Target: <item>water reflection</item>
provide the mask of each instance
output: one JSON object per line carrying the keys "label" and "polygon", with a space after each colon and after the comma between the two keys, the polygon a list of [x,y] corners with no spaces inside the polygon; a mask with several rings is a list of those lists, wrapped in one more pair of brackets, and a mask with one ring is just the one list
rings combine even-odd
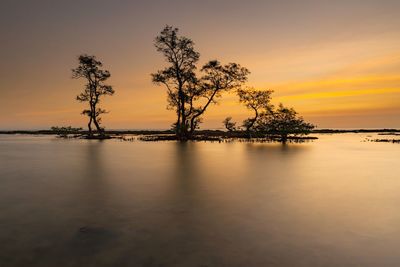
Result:
{"label": "water reflection", "polygon": [[400,244],[400,216],[398,210],[400,182],[398,175],[400,168],[397,162],[400,151],[394,144],[364,143],[360,135],[331,135],[312,143],[283,145],[270,143],[179,143],[173,142],[149,143],[141,142],[87,141],[15,138],[11,142],[0,140],[0,208],[0,237],[3,241],[0,252],[0,266],[228,266],[396,266],[400,259],[396,249]]}
{"label": "water reflection", "polygon": [[110,197],[109,194],[109,182],[108,180],[110,176],[108,172],[108,156],[104,156],[104,142],[95,140],[91,140],[85,144],[82,144],[82,148],[81,148],[83,155],[81,163],[82,175],[78,174],[81,184],[77,189],[79,193],[75,196],[82,208],[82,212],[85,214],[90,214],[90,216],[81,216],[86,219],[82,223],[82,227],[87,227],[91,225],[97,225],[102,223],[108,216],[106,208],[106,204]]}

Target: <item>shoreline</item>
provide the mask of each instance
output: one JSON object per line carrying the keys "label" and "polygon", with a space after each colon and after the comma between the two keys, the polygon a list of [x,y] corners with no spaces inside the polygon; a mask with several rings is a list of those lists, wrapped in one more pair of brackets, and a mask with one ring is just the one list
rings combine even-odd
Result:
{"label": "shoreline", "polygon": [[[354,129],[350,130],[336,129],[316,129],[311,131],[310,134],[329,134],[352,133],[376,133],[395,134],[400,133],[400,129],[388,129],[384,128],[382,129],[379,128],[375,129]],[[106,130],[105,133],[111,135],[153,135],[174,134],[173,130]],[[10,134],[8,135],[16,134],[39,135],[54,135],[59,134],[52,130],[0,130],[0,134]],[[218,136],[243,136],[243,132],[237,131],[233,132],[229,132],[221,130],[200,130],[195,132],[197,135]],[[83,130],[84,131],[68,132],[71,134],[87,134],[87,131]]]}
{"label": "shoreline", "polygon": [[[88,132],[83,130],[79,130],[67,132],[59,132],[52,130],[11,130],[9,131],[0,131],[0,134],[5,135],[49,135],[49,136],[53,135],[59,138],[72,139],[101,140],[116,139],[123,141],[141,141],[148,142],[171,141],[178,141],[173,131],[169,130],[110,130],[106,131],[104,136],[95,135],[91,137],[87,136]],[[191,141],[230,142],[234,141],[243,142],[255,142],[259,143],[282,142],[281,136],[275,134],[266,135],[265,133],[251,133],[251,135],[242,131],[237,131],[231,132],[219,130],[198,130]],[[287,142],[292,143],[300,143],[317,140],[319,138],[311,134],[333,134],[356,133],[374,133],[382,136],[400,136],[400,129],[355,129],[351,130],[333,129],[317,129],[310,132],[310,135],[287,136]],[[400,143],[400,139],[379,138],[377,139],[368,139],[368,141],[377,142],[381,142]]]}

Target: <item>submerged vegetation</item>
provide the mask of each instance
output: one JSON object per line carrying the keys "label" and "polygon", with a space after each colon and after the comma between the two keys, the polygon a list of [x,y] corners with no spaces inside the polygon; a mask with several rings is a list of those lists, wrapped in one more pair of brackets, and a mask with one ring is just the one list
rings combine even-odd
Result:
{"label": "submerged vegetation", "polygon": [[400,145],[400,139],[372,139],[374,140],[367,140],[369,141],[374,142],[378,142],[393,143],[399,143]]}
{"label": "submerged vegetation", "polygon": [[60,137],[67,138],[71,136],[77,137],[82,135],[82,131],[83,129],[79,127],[80,128],[75,128],[71,126],[64,126],[60,127],[56,126],[51,127],[51,129],[52,132]]}

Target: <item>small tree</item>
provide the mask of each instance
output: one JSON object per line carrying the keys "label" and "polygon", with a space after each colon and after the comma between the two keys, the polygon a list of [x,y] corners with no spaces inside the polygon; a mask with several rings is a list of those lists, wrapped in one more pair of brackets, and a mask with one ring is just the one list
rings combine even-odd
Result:
{"label": "small tree", "polygon": [[192,138],[195,131],[199,126],[202,121],[202,116],[210,105],[216,103],[222,92],[239,88],[247,80],[248,70],[235,63],[231,63],[224,65],[220,64],[217,60],[210,61],[203,66],[200,71],[204,75],[199,78],[197,76],[197,65],[200,55],[194,48],[194,42],[190,39],[186,37],[178,35],[178,29],[170,26],[166,26],[155,39],[155,46],[158,52],[162,53],[168,64],[166,68],[160,70],[152,75],[152,81],[158,85],[163,85],[167,88],[168,96],[168,108],[175,110],[177,117],[175,128],[176,134],[178,139],[183,141]]}
{"label": "small tree", "polygon": [[226,129],[230,132],[232,132],[236,130],[236,122],[234,122],[232,121],[232,117],[228,117],[223,120],[223,123]]}
{"label": "small tree", "polygon": [[310,133],[315,126],[309,123],[306,123],[302,117],[297,116],[297,112],[292,108],[288,108],[280,104],[277,110],[276,110],[269,116],[265,116],[261,117],[260,125],[259,126],[261,130],[271,134],[277,134],[280,136],[283,143],[287,142],[288,136],[291,135],[297,136],[298,135],[305,135]]}
{"label": "small tree", "polygon": [[96,60],[95,56],[81,55],[79,58],[79,66],[72,70],[73,75],[72,77],[76,79],[80,78],[84,78],[86,82],[84,91],[77,96],[76,99],[81,102],[88,102],[90,108],[83,110],[82,114],[89,117],[88,128],[89,132],[89,136],[92,136],[92,123],[96,126],[97,131],[100,135],[104,135],[104,129],[100,127],[101,121],[101,114],[108,113],[103,109],[99,108],[98,105],[100,101],[100,97],[107,95],[113,95],[114,93],[113,87],[104,83],[110,76],[109,71],[101,69],[102,65],[100,61]]}
{"label": "small tree", "polygon": [[243,121],[243,126],[247,132],[249,132],[254,129],[260,116],[264,116],[271,113],[273,108],[272,104],[270,102],[271,98],[272,90],[255,90],[254,87],[246,90],[240,89],[237,92],[239,97],[239,101],[244,104],[246,108],[254,111],[254,117],[249,118]]}

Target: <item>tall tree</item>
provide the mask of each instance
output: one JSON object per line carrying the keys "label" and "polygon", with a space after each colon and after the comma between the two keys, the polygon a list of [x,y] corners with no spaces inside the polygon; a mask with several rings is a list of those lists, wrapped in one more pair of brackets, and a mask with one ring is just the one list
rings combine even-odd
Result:
{"label": "tall tree", "polygon": [[100,135],[104,135],[104,129],[100,127],[101,121],[101,114],[107,113],[107,111],[98,107],[99,102],[101,97],[107,95],[113,95],[114,93],[113,87],[104,83],[111,76],[108,70],[103,70],[101,67],[104,65],[94,57],[96,56],[82,55],[78,57],[79,63],[78,67],[72,70],[73,75],[71,76],[76,79],[81,78],[86,80],[84,91],[79,94],[76,99],[81,102],[87,102],[89,105],[89,109],[82,110],[82,114],[89,117],[88,128],[89,132],[89,136],[93,136],[92,126],[92,122],[95,126],[97,131]]}
{"label": "tall tree", "polygon": [[239,101],[245,105],[245,107],[253,111],[254,113],[254,117],[249,118],[244,121],[243,124],[247,132],[253,131],[256,125],[257,127],[257,122],[260,117],[268,115],[272,113],[273,107],[270,102],[271,98],[272,90],[257,90],[253,88],[246,89],[248,90],[238,89],[237,93],[239,97]]}
{"label": "tall tree", "polygon": [[182,36],[178,36],[178,29],[167,25],[156,38],[154,44],[158,52],[162,53],[169,66],[161,70],[156,73],[152,74],[152,79],[155,84],[163,84],[166,86],[168,94],[168,109],[175,109],[177,116],[177,120],[175,124],[176,135],[183,138],[186,131],[186,118],[187,114],[185,110],[185,106],[188,99],[188,95],[194,90],[191,90],[197,83],[195,72],[196,68],[196,64],[199,59],[199,53],[194,50],[194,42],[188,38]]}
{"label": "tall tree", "polygon": [[170,26],[166,26],[155,39],[155,46],[158,52],[162,53],[169,66],[151,75],[153,82],[158,85],[163,85],[167,88],[168,96],[168,108],[176,110],[177,118],[174,126],[178,140],[186,140],[192,138],[196,129],[202,121],[202,116],[210,105],[216,103],[222,92],[235,89],[239,89],[242,84],[247,80],[248,70],[235,63],[231,63],[223,65],[217,60],[210,61],[203,66],[200,71],[201,77],[197,78],[197,65],[200,55],[194,48],[194,42],[190,39],[186,37],[178,35],[178,29]]}

